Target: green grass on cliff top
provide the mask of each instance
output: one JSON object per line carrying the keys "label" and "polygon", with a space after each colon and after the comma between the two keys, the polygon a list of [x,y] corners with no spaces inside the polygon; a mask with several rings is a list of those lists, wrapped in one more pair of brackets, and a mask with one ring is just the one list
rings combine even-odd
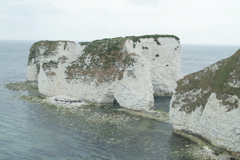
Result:
{"label": "green grass on cliff top", "polygon": [[[185,103],[181,106],[181,110],[185,111],[186,113],[190,113],[196,109],[196,108],[201,106],[203,110],[211,93],[216,93],[217,98],[222,101],[223,105],[227,106],[227,111],[230,111],[235,108],[239,108],[239,102],[236,100],[231,102],[228,98],[234,95],[240,99],[240,88],[229,85],[229,83],[238,82],[240,81],[240,48],[235,54],[228,58],[220,61],[216,63],[219,67],[216,71],[212,71],[210,66],[200,71],[186,76],[182,79],[177,82],[178,86],[175,93],[178,93],[177,97],[172,106],[174,107],[181,103],[180,101]],[[190,99],[191,95],[183,96],[180,96],[191,91],[194,92],[198,91],[201,90],[200,94],[193,96],[197,99],[194,102],[191,98]],[[188,83],[184,82],[188,81]]]}
{"label": "green grass on cliff top", "polygon": [[[135,42],[140,42],[140,39],[149,38],[154,38],[152,39],[161,38],[173,38],[177,40],[178,41],[180,41],[180,38],[174,35],[162,35],[156,34],[154,35],[150,35],[134,36],[119,37],[113,38],[109,38],[101,39],[93,41],[92,42],[96,42],[103,41],[109,41],[114,40],[112,41],[119,40],[130,39],[134,41]],[[90,42],[79,42],[79,44],[84,45],[89,45],[87,44],[92,43]]]}

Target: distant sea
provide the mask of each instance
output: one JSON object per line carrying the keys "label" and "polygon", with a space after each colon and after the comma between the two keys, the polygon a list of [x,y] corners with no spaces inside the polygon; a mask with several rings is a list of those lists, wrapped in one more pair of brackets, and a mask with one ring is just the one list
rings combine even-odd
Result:
{"label": "distant sea", "polygon": [[[148,160],[189,160],[194,158],[182,152],[188,148],[188,146],[195,145],[188,140],[172,133],[172,125],[165,122],[160,122],[123,113],[115,112],[114,110],[101,108],[84,114],[57,109],[23,101],[18,99],[19,92],[7,90],[4,85],[11,82],[25,81],[27,73],[27,65],[29,50],[34,41],[7,41],[1,40],[0,43],[0,123],[0,160],[35,160],[39,159],[68,160],[84,159],[95,160]],[[240,46],[214,45],[194,45],[182,44],[182,76],[202,69],[207,66],[220,60],[226,58],[235,53]],[[170,98],[155,98],[155,107],[167,111],[170,109],[168,107]],[[93,115],[101,118],[114,116],[122,118],[122,121],[117,122],[98,120],[99,121],[89,120]]]}
{"label": "distant sea", "polygon": [[240,49],[240,45],[236,46],[237,45],[200,45],[186,44],[182,44],[182,76],[201,70],[210,65],[217,62],[218,61],[227,58],[232,55],[239,49]]}

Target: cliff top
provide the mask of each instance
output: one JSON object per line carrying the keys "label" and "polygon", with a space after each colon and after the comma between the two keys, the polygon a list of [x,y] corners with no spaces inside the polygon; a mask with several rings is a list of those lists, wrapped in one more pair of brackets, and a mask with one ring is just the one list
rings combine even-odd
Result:
{"label": "cliff top", "polygon": [[[134,53],[127,53],[123,49],[124,44],[128,40],[133,40],[133,48],[135,48],[137,42],[141,42],[141,39],[147,38],[153,38],[157,45],[161,45],[157,38],[173,38],[179,41],[179,38],[173,35],[145,35],[143,36],[136,36],[120,37],[109,39],[96,40],[92,42],[80,42],[79,44],[85,46],[83,53],[76,61],[72,62],[70,66],[68,66],[66,73],[69,80],[75,79],[81,77],[78,75],[88,75],[85,77],[89,77],[88,82],[97,74],[98,79],[99,83],[113,81],[117,79],[119,80],[122,79],[123,74],[126,69],[134,64],[136,59],[139,56]],[[134,76],[134,73],[128,73],[129,76]],[[90,63],[86,63],[87,60]]]}
{"label": "cliff top", "polygon": [[[121,37],[105,39],[97,40],[90,42],[81,42],[78,44],[86,46],[83,50],[83,55],[79,56],[77,60],[71,63],[67,68],[66,72],[68,80],[77,79],[82,76],[78,75],[86,75],[86,77],[91,77],[97,74],[99,78],[99,82],[106,81],[112,81],[116,79],[121,79],[123,75],[124,70],[131,66],[135,63],[135,59],[138,56],[134,53],[127,53],[123,49],[124,44],[128,40],[133,40],[133,48],[135,48],[136,44],[141,42],[141,39],[153,39],[156,43],[156,45],[161,45],[158,38],[172,38],[179,41],[179,37],[172,35],[144,35],[142,36],[133,36]],[[40,55],[40,50],[44,51],[42,52],[43,56],[46,57],[53,56],[57,54],[57,47],[59,46],[59,42],[65,43],[64,50],[68,48],[68,42],[76,44],[71,41],[40,41],[33,44],[30,51],[28,62],[29,65],[33,58],[35,63],[37,63],[38,59],[37,57]],[[55,66],[57,62],[51,62],[51,64],[44,65],[47,69],[50,66]],[[133,74],[129,73],[129,76],[134,76]],[[119,68],[123,68],[120,71]],[[147,48],[142,49],[148,49]]]}
{"label": "cliff top", "polygon": [[[133,36],[121,37],[113,38],[109,38],[98,40],[97,40],[90,42],[79,42],[80,45],[85,45],[89,46],[84,50],[89,53],[94,51],[100,51],[100,52],[106,48],[101,48],[104,44],[104,47],[107,47],[107,51],[105,52],[109,53],[113,51],[114,52],[116,51],[114,50],[119,50],[119,45],[129,39],[133,41],[134,42],[141,42],[141,40],[139,39],[146,38],[153,38],[155,42],[159,45],[160,45],[160,42],[158,42],[158,38],[173,38],[177,40],[178,41],[180,40],[177,36],[173,35],[161,35],[155,34],[157,35],[153,35]],[[57,47],[59,42],[64,42],[65,44],[64,49],[66,45],[67,47],[67,42],[70,42],[75,43],[72,41],[63,41],[65,40],[53,41],[44,40],[36,42],[31,46],[30,51],[30,53],[28,59],[28,64],[29,64],[31,60],[37,56],[40,52],[39,51],[40,48],[44,48],[45,50],[44,54],[42,55],[46,56],[53,55]]]}
{"label": "cliff top", "polygon": [[134,36],[119,37],[113,38],[108,38],[97,40],[90,42],[79,42],[80,45],[89,45],[87,44],[92,43],[96,42],[94,43],[110,41],[125,40],[129,39],[133,41],[134,42],[140,42],[140,39],[148,38],[152,38],[157,42],[155,43],[159,43],[157,39],[158,38],[173,38],[177,40],[178,41],[180,41],[180,38],[174,35],[160,35],[156,34],[154,35],[150,35]]}
{"label": "cliff top", "polygon": [[[193,101],[188,95],[181,99],[184,104],[181,109],[188,113],[190,113],[196,109],[196,107],[200,107],[204,108],[211,93],[216,93],[218,100],[222,100],[222,104],[227,106],[227,111],[230,111],[235,108],[239,107],[238,101],[231,96],[237,96],[240,100],[240,48],[235,54],[228,58],[220,61],[214,64],[209,66],[202,70],[192,74],[187,75],[182,79],[177,82],[178,84],[176,91],[179,95],[183,95],[185,93],[191,94],[195,93],[194,98],[197,98]],[[180,101],[180,96],[179,96],[172,105],[173,107]]]}
{"label": "cliff top", "polygon": [[30,53],[28,59],[28,64],[30,63],[32,59],[36,57],[40,53],[39,49],[42,48],[46,49],[44,50],[46,51],[42,54],[45,56],[53,55],[59,43],[59,42],[63,42],[65,43],[64,48],[64,50],[67,45],[67,42],[70,42],[75,43],[72,41],[53,41],[43,40],[41,41],[36,42],[31,46],[30,51]]}

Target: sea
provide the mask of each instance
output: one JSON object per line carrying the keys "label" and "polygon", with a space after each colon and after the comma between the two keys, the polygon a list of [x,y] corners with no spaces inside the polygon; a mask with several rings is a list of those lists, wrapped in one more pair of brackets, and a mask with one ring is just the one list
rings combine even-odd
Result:
{"label": "sea", "polygon": [[[23,92],[8,90],[5,85],[12,82],[26,81],[27,72],[27,65],[29,50],[34,41],[20,41],[0,40],[0,160],[191,160],[195,159],[191,155],[184,152],[190,146],[195,144],[187,139],[177,135],[172,132],[173,128],[171,124],[166,122],[162,122],[132,115],[124,112],[117,112],[113,109],[104,107],[90,111],[87,114],[79,112],[44,106],[39,104],[27,102],[19,99],[19,95]],[[182,77],[186,75],[200,70],[211,64],[228,57],[235,53],[240,47],[240,46],[220,45],[200,45],[182,44]],[[155,98],[155,108],[169,112],[169,106],[170,98]],[[108,120],[104,117],[116,117],[116,119]]]}

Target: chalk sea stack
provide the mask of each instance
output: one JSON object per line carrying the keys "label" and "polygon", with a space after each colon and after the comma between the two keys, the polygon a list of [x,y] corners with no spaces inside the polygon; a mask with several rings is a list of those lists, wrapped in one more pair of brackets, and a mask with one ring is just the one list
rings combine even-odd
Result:
{"label": "chalk sea stack", "polygon": [[154,104],[153,96],[171,96],[176,86],[176,81],[180,78],[181,68],[181,48],[179,38],[172,35],[147,35],[137,37],[133,36],[108,39],[97,40],[90,42],[83,42],[77,43],[69,41],[40,41],[33,44],[30,50],[28,65],[28,81],[37,81],[40,93],[49,96],[65,95],[77,98],[80,100],[90,102],[94,104],[112,104],[115,100],[123,107],[135,110],[150,110]]}
{"label": "chalk sea stack", "polygon": [[170,118],[174,128],[175,133],[185,135],[192,135],[208,141],[214,145],[229,151],[240,153],[240,49],[235,54],[228,58],[220,61],[198,72],[186,76],[177,82],[177,87],[171,101],[170,112]]}

